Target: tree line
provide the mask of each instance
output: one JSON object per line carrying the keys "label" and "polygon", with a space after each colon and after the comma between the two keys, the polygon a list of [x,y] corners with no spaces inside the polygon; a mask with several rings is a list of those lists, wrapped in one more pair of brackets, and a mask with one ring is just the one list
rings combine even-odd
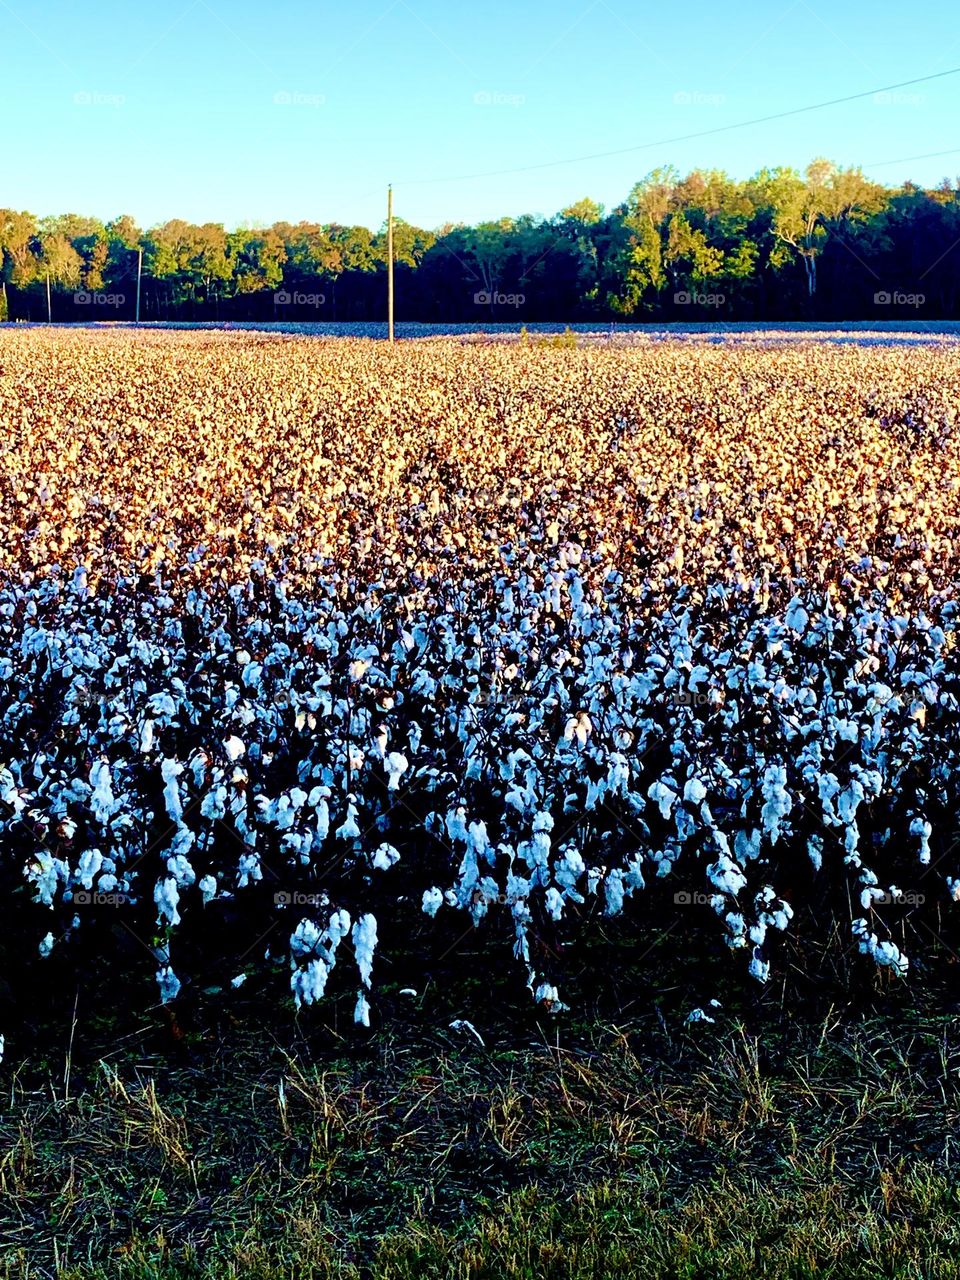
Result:
{"label": "tree line", "polygon": [[[526,216],[428,230],[397,219],[394,231],[398,320],[443,322],[736,319],[950,318],[960,314],[960,181],[928,189],[909,183],[890,188],[869,180],[860,170],[817,159],[802,173],[780,166],[739,182],[721,171],[696,169],[683,178],[672,166],[651,171],[611,212],[586,197],[549,219]],[[141,320],[272,320],[364,321],[384,319],[386,300],[387,229],[303,221],[227,231],[220,223],[194,224],[175,218],[143,231],[128,214],[107,222],[76,214],[42,217],[0,208],[0,320],[133,319],[139,275]]]}

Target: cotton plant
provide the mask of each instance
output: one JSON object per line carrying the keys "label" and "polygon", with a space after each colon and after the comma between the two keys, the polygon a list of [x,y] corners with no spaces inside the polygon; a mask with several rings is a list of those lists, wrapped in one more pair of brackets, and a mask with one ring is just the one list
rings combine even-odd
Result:
{"label": "cotton plant", "polygon": [[[518,460],[517,485],[448,493],[430,469],[441,464],[392,438],[398,454],[378,479],[398,500],[371,502],[373,480],[351,455],[315,470],[318,454],[294,431],[290,463],[321,482],[331,515],[282,526],[254,484],[228,564],[212,559],[213,530],[186,529],[180,542],[148,538],[149,518],[130,526],[151,561],[121,572],[78,532],[77,556],[57,574],[31,560],[38,538],[23,548],[32,578],[13,574],[0,586],[0,825],[36,923],[28,951],[61,957],[77,928],[95,930],[94,911],[82,911],[77,894],[115,890],[175,947],[179,931],[212,929],[239,902],[266,902],[264,926],[282,920],[291,965],[291,995],[303,1007],[323,998],[343,938],[352,946],[360,976],[355,1013],[363,1024],[374,1017],[377,978],[374,950],[399,918],[426,930],[503,927],[515,961],[541,1007],[558,1011],[565,982],[538,955],[538,936],[564,941],[581,922],[654,919],[681,886],[704,899],[690,926],[714,931],[740,972],[767,981],[798,924],[793,878],[848,887],[863,955],[903,976],[908,963],[886,938],[900,900],[927,870],[945,909],[960,898],[955,860],[937,864],[943,821],[958,797],[959,754],[950,724],[960,706],[955,611],[936,557],[948,546],[909,548],[910,559],[860,545],[815,483],[808,496],[824,525],[802,533],[803,512],[787,512],[793,540],[776,546],[754,475],[742,475],[735,451],[714,457],[749,503],[721,494],[712,479],[663,466],[662,433],[619,413],[633,427],[618,441],[616,476],[602,472],[609,450],[576,451],[578,484],[565,491],[562,464],[533,482]],[[273,888],[329,891],[327,903],[302,925]],[[54,745],[27,732],[36,709],[67,691]],[[169,951],[156,972],[163,999],[175,999],[188,974],[172,972]],[[916,468],[914,441],[908,449],[889,425],[872,438]],[[544,464],[548,433],[517,423],[527,454]],[[444,519],[433,489],[472,519]],[[108,567],[118,585],[112,604],[96,585]],[[913,534],[905,505],[898,534],[906,557]],[[335,519],[349,502],[359,532]],[[629,548],[619,526],[640,520]],[[452,438],[446,453],[459,468],[465,461]],[[786,565],[795,543],[806,563]]]}

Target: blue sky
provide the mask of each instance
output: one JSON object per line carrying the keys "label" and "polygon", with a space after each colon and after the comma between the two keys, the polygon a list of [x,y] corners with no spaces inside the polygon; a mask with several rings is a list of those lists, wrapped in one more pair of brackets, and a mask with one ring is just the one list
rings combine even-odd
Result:
{"label": "blue sky", "polygon": [[[960,18],[955,0],[848,0],[639,3],[632,0],[489,0],[477,5],[444,0],[257,0],[172,0],[160,7],[120,0],[0,0],[2,152],[0,203],[37,212],[132,213],[145,225],[173,216],[237,225],[279,219],[382,223],[387,180],[395,182],[397,214],[424,226],[528,212],[549,215],[586,193],[612,207],[645,172],[659,164],[723,168],[740,178],[767,164],[805,165],[815,154],[862,165],[878,180],[931,182],[960,173],[960,75],[781,121],[590,162],[468,181],[446,179],[666,139],[938,72],[960,64]],[[900,164],[879,163],[952,148],[957,154]]]}

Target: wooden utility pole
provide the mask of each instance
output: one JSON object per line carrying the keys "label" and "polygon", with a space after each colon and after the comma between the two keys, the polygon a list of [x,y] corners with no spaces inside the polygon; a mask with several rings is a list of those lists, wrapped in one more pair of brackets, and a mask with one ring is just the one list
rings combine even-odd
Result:
{"label": "wooden utility pole", "polygon": [[139,324],[140,320],[141,275],[142,271],[142,248],[138,248],[138,266],[136,296],[136,317],[135,315],[136,324]]}
{"label": "wooden utility pole", "polygon": [[50,281],[49,270],[46,274],[46,291],[48,315],[48,323],[52,323],[51,293],[50,288]]}
{"label": "wooden utility pole", "polygon": [[393,204],[392,185],[389,185],[388,191],[387,232],[388,308],[388,339],[391,344],[395,342],[394,321],[394,260],[393,237]]}

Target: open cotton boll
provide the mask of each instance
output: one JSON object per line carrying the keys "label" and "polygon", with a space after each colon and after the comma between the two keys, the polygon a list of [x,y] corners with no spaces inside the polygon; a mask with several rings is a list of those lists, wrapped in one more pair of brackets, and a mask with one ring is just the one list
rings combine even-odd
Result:
{"label": "open cotton boll", "polygon": [[385,843],[380,845],[373,855],[372,860],[372,864],[375,869],[384,871],[388,870],[400,860],[400,854],[394,847]]}
{"label": "open cotton boll", "polygon": [[715,1023],[715,1019],[707,1014],[702,1008],[697,1007],[691,1010],[686,1017],[685,1021],[688,1025],[699,1022],[703,1022],[713,1024]]}
{"label": "open cotton boll", "polygon": [[157,924],[162,924],[166,921],[171,927],[178,925],[181,918],[178,910],[179,896],[178,881],[172,876],[156,883],[154,890],[154,900],[158,910]]}
{"label": "open cotton boll", "polygon": [[217,893],[217,881],[213,876],[208,874],[201,879],[198,883],[198,887],[201,891],[203,904],[205,905],[214,899]]}
{"label": "open cotton boll", "polygon": [[369,913],[359,918],[353,928],[352,937],[357,963],[363,985],[369,988],[374,953],[377,943],[377,922],[375,917]]}
{"label": "open cotton boll", "polygon": [[554,1014],[564,1011],[569,1007],[560,1000],[557,987],[546,982],[541,982],[537,987],[534,993],[536,1003],[545,1005],[549,1012]]}
{"label": "open cotton boll", "polygon": [[55,944],[55,940],[52,933],[48,932],[41,941],[38,948],[40,956],[44,958],[48,957],[51,953]]}
{"label": "open cotton boll", "polygon": [[167,813],[171,821],[179,825],[183,815],[182,805],[177,780],[183,771],[183,766],[173,759],[163,759],[161,766],[161,775],[165,785],[163,792]]}
{"label": "open cotton boll", "polygon": [[408,768],[407,758],[400,752],[391,752],[385,757],[384,764],[385,770],[388,776],[388,790],[394,791],[398,789],[401,778]]}
{"label": "open cotton boll", "polygon": [[677,799],[677,793],[669,787],[662,780],[654,783],[649,787],[647,795],[659,806],[661,816],[665,819],[669,819],[674,805]]}
{"label": "open cotton boll", "polygon": [[343,822],[335,833],[340,840],[355,840],[360,838],[360,829],[357,821],[358,813],[354,795],[348,795],[347,811]]}
{"label": "open cotton boll", "polygon": [[422,902],[422,909],[424,913],[431,917],[435,917],[440,907],[444,901],[444,893],[439,889],[436,887],[423,891]]}
{"label": "open cotton boll", "polygon": [[169,965],[164,965],[156,972],[156,977],[160,990],[161,1003],[167,1004],[176,998],[181,988],[181,983]]}
{"label": "open cotton boll", "polygon": [[246,753],[246,747],[243,741],[235,735],[230,735],[223,743],[224,749],[228,759],[231,763],[235,762]]}
{"label": "open cotton boll", "polygon": [[707,794],[706,788],[698,778],[693,777],[687,780],[684,788],[683,799],[688,802],[695,804],[699,804],[703,802]]}

